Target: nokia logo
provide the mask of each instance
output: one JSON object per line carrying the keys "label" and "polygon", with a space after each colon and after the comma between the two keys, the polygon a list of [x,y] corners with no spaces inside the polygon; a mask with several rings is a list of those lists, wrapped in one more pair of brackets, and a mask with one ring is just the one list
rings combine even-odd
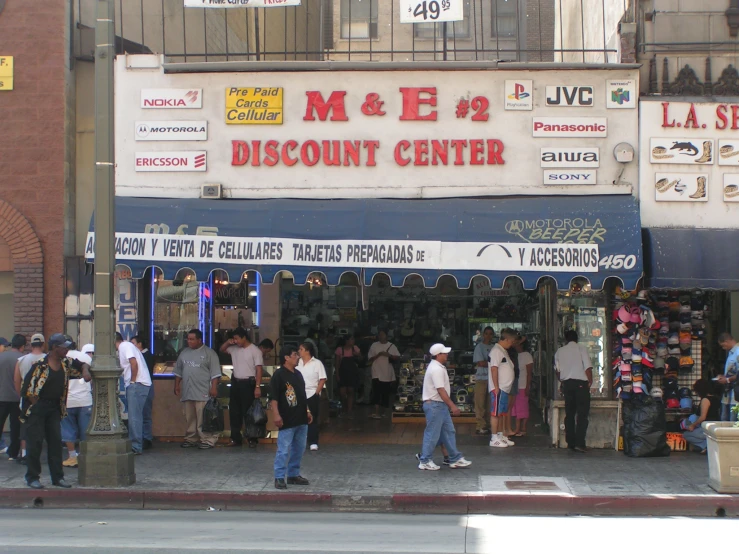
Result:
{"label": "nokia logo", "polygon": [[191,109],[202,108],[202,89],[141,89],[141,108],[147,108],[174,109],[178,108],[183,109]]}
{"label": "nokia logo", "polygon": [[595,168],[599,167],[599,148],[541,148],[541,167],[547,168],[560,167],[578,168],[580,167]]}
{"label": "nokia logo", "polygon": [[546,86],[546,105],[553,107],[592,107],[594,91],[592,86]]}

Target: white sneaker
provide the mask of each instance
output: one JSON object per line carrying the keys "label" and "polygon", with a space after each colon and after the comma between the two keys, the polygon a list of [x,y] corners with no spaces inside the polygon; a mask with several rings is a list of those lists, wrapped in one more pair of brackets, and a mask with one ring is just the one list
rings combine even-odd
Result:
{"label": "white sneaker", "polygon": [[453,462],[448,466],[453,469],[460,468],[465,468],[471,465],[473,463],[463,458],[465,457],[463,457],[456,461],[457,462]]}
{"label": "white sneaker", "polygon": [[430,461],[423,463],[419,463],[418,468],[420,470],[424,470],[435,471],[440,470],[440,466],[436,465],[432,460],[428,460]]}
{"label": "white sneaker", "polygon": [[502,441],[506,443],[509,446],[514,446],[515,444],[515,442],[509,439],[507,436],[503,435],[501,437]]}
{"label": "white sneaker", "polygon": [[508,446],[507,442],[502,441],[500,436],[494,434],[489,443],[490,448],[491,447],[502,448],[507,448]]}
{"label": "white sneaker", "polygon": [[316,444],[311,444],[310,447],[310,451],[318,451],[319,449],[318,445]]}

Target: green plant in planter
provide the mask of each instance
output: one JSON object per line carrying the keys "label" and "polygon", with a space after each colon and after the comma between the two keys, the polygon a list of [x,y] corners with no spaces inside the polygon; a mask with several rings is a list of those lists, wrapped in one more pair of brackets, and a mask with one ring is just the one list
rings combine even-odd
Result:
{"label": "green plant in planter", "polygon": [[735,416],[737,416],[737,421],[735,421],[733,426],[739,428],[739,404],[735,404],[731,409]]}

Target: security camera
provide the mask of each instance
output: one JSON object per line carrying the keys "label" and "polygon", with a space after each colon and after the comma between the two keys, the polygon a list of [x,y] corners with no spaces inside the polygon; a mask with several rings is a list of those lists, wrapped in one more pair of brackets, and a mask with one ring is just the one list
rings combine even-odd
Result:
{"label": "security camera", "polygon": [[634,157],[634,148],[628,143],[623,142],[616,145],[614,149],[614,156],[618,163],[628,163],[633,161]]}

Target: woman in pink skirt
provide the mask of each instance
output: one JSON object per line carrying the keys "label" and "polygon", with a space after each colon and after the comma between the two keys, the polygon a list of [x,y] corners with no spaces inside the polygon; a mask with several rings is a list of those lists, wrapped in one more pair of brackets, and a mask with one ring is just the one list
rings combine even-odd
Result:
{"label": "woman in pink skirt", "polygon": [[519,390],[514,403],[511,409],[511,417],[515,417],[516,421],[515,428],[513,436],[518,437],[526,436],[526,426],[529,415],[529,394],[533,371],[533,356],[527,351],[528,341],[524,339],[516,343],[515,347],[518,352],[518,365],[520,369],[519,384]]}

